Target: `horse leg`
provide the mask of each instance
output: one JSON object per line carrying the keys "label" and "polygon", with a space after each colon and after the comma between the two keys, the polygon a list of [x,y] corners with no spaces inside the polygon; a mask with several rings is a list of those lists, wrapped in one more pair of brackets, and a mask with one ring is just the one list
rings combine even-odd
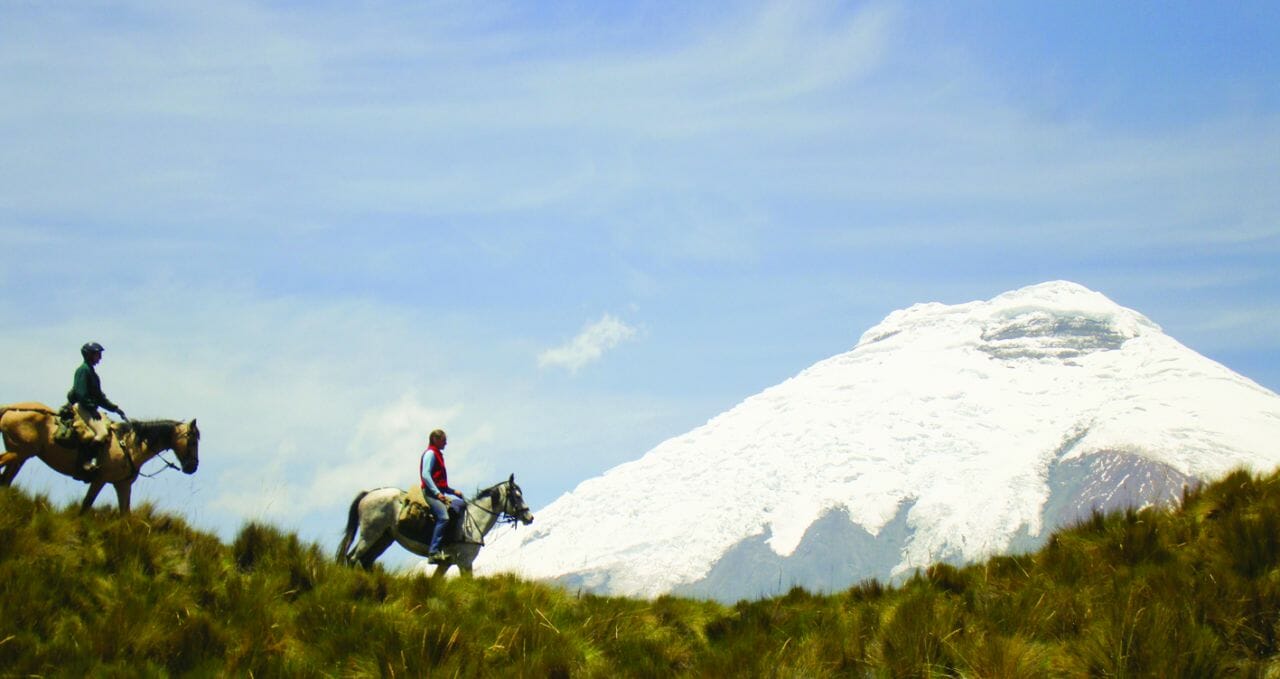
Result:
{"label": "horse leg", "polygon": [[437,564],[435,570],[433,574],[433,579],[439,579],[443,577],[447,571],[450,566],[448,562]]}
{"label": "horse leg", "polygon": [[130,511],[131,485],[131,481],[122,481],[113,484],[117,495],[119,509],[121,515],[128,515]]}
{"label": "horse leg", "polygon": [[97,496],[106,483],[99,481],[92,481],[89,485],[86,495],[81,505],[80,514],[85,514],[90,510]]}
{"label": "horse leg", "polygon": [[376,543],[376,539],[374,540],[367,539],[367,534],[362,531],[355,541],[355,545],[351,549],[347,556],[347,563],[354,564],[358,563],[363,567],[367,569],[368,567],[365,563],[365,555],[372,547]]}
{"label": "horse leg", "polygon": [[473,576],[473,563],[477,555],[478,550],[473,549],[470,545],[460,545],[454,555],[454,563],[458,568],[462,577],[469,578]]}
{"label": "horse leg", "polygon": [[361,547],[364,546],[364,536],[362,535],[360,543],[357,547],[354,558],[359,561],[363,569],[370,570],[376,560],[391,544],[394,540],[388,531],[384,533],[362,550]]}
{"label": "horse leg", "polygon": [[13,452],[7,451],[0,455],[0,468],[3,468],[3,474],[0,474],[0,486],[11,486],[19,471],[28,459]]}

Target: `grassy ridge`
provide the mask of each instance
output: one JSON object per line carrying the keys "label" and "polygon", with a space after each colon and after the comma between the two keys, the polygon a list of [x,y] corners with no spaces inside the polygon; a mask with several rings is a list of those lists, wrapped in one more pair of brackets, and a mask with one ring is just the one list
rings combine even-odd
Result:
{"label": "grassy ridge", "polygon": [[797,589],[782,597],[728,606],[668,596],[652,601],[580,595],[508,577],[442,581],[352,570],[331,564],[328,550],[262,524],[247,524],[230,546],[146,505],[125,520],[104,512],[83,517],[17,490],[0,488],[0,676],[531,676],[1028,676],[1267,676],[1280,669],[1280,474],[1261,477],[1239,472],[1186,496],[1177,511],[1135,511],[1097,516],[1055,536],[1036,554],[1002,557],[964,568],[940,564],[894,588],[870,581],[838,595],[816,596]]}

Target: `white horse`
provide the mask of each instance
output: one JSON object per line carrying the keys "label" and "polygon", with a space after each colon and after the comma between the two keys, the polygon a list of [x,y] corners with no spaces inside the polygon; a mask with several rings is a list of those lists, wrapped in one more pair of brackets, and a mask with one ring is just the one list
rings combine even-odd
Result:
{"label": "white horse", "polygon": [[[380,488],[360,492],[352,502],[344,535],[337,551],[337,562],[347,564],[359,563],[366,569],[371,568],[374,562],[394,541],[415,554],[427,557],[429,545],[403,534],[399,525],[399,513],[408,493],[397,488]],[[533,517],[512,474],[509,479],[481,491],[467,503],[466,515],[456,519],[463,521],[462,540],[444,546],[445,560],[437,565],[434,576],[442,576],[451,565],[456,565],[464,576],[471,576],[473,563],[483,543],[483,538],[499,520],[529,524]],[[359,537],[353,549],[352,544],[359,528]]]}

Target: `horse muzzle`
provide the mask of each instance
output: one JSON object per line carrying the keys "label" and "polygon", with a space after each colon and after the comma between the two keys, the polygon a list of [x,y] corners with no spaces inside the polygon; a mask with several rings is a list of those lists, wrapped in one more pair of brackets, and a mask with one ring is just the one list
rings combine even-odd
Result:
{"label": "horse muzzle", "polygon": [[189,464],[184,461],[181,465],[181,469],[184,474],[190,475],[195,473],[199,465],[198,461]]}
{"label": "horse muzzle", "polygon": [[534,517],[531,512],[525,511],[518,517],[520,521],[523,525],[528,525],[532,523],[534,519]]}

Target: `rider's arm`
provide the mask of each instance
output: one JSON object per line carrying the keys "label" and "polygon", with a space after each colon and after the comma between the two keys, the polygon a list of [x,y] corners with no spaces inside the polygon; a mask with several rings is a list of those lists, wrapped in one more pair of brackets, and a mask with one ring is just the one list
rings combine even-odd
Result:
{"label": "rider's arm", "polygon": [[95,408],[102,408],[108,411],[119,413],[120,409],[117,405],[110,401],[102,391],[100,384],[92,370],[86,365],[82,365],[75,373],[72,392],[77,402]]}
{"label": "rider's arm", "polygon": [[98,393],[99,398],[98,401],[102,408],[108,411],[117,413],[118,414],[123,414],[122,410],[117,405],[112,402],[99,390]]}
{"label": "rider's arm", "polygon": [[99,380],[93,380],[94,384],[90,384],[93,392],[92,397],[98,405],[108,411],[119,413],[121,412],[118,406],[111,401],[103,392]]}

